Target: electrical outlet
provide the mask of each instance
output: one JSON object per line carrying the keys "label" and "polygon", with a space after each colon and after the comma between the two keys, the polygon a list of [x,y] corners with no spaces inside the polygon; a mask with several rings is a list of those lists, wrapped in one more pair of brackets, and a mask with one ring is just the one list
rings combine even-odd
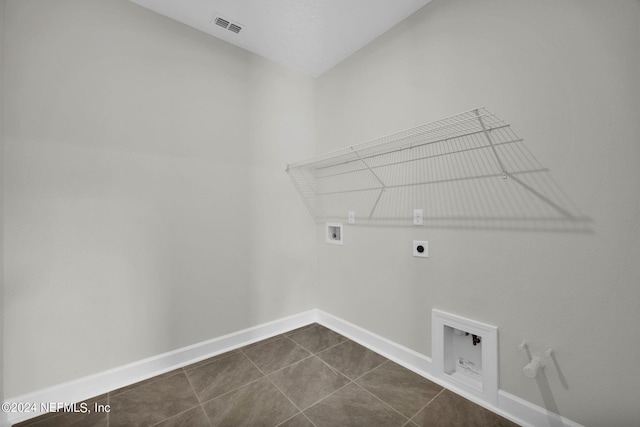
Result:
{"label": "electrical outlet", "polygon": [[415,241],[414,239],[413,244],[413,256],[416,257],[421,257],[428,258],[428,241]]}
{"label": "electrical outlet", "polygon": [[414,209],[413,214],[413,224],[416,225],[423,225],[423,210],[421,209]]}
{"label": "electrical outlet", "polygon": [[353,211],[349,211],[348,214],[348,223],[351,224],[355,224],[355,212]]}

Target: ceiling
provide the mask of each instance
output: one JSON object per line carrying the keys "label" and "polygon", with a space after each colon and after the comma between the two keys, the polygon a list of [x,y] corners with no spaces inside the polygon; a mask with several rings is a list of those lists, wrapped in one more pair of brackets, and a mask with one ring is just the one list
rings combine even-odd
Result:
{"label": "ceiling", "polygon": [[[242,48],[313,77],[319,76],[431,1],[427,0],[178,0],[130,0],[135,3]],[[242,29],[237,33],[215,24],[218,16]]]}

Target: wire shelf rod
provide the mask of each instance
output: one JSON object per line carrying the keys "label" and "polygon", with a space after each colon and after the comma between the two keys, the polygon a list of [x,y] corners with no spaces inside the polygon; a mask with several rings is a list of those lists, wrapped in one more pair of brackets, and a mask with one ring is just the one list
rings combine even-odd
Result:
{"label": "wire shelf rod", "polygon": [[481,115],[479,113],[476,109],[475,113],[477,116],[485,136],[489,142],[501,171],[502,171],[502,178],[507,178],[507,173],[501,160],[495,148],[491,137],[488,132],[484,122]]}
{"label": "wire shelf rod", "polygon": [[380,192],[369,214],[368,218],[371,219],[380,200],[386,188],[387,187],[384,187],[380,189]]}
{"label": "wire shelf rod", "polygon": [[[459,135],[451,136],[431,141],[399,147],[399,148],[369,155],[361,157],[363,159],[368,159],[415,148],[421,147],[426,145],[435,144],[452,140],[463,138],[482,133],[485,131],[481,129],[474,131]],[[312,168],[315,170],[320,170],[334,167],[339,165],[343,165],[355,162],[360,160],[360,158],[329,164]],[[488,128],[487,131],[490,132],[501,129],[510,127],[510,125],[506,124],[500,126]],[[310,161],[309,161],[308,165],[297,166],[289,165],[290,166],[303,168],[316,162]],[[353,152],[357,151],[357,146],[352,147]],[[398,142],[404,139],[399,139]],[[349,153],[344,153],[343,156]],[[320,163],[323,161],[316,161]]]}
{"label": "wire shelf rod", "polygon": [[367,170],[369,170],[371,173],[375,178],[381,184],[384,189],[386,186],[382,180],[380,178],[371,168],[360,156],[355,150],[354,153],[360,160],[365,166]]}
{"label": "wire shelf rod", "polygon": [[[359,153],[357,153],[354,149],[354,154],[358,157],[365,166],[382,186],[380,193],[369,214],[369,220],[373,215],[373,214],[386,187],[384,183],[380,178],[369,166],[360,156]],[[352,149],[353,151],[353,146]]]}
{"label": "wire shelf rod", "polygon": [[[486,174],[463,177],[445,179],[419,182],[393,185],[389,185],[382,187],[371,187],[345,190],[341,190],[329,192],[317,193],[316,196],[327,196],[332,195],[354,193],[359,192],[379,190],[388,190],[422,185],[439,184],[449,182],[453,182],[477,179],[493,178],[502,176],[502,173],[495,173],[491,174]],[[521,174],[548,172],[548,169],[544,168],[545,169],[528,170],[509,173],[510,176]]]}
{"label": "wire shelf rod", "polygon": [[[412,159],[389,163],[377,166],[370,166],[370,169],[377,169],[407,163],[423,160],[444,156],[446,156],[484,149],[491,148],[490,144],[481,146],[464,149],[432,155],[420,157]],[[323,179],[343,175],[365,171],[367,168],[356,169],[327,175],[316,176],[317,179]],[[522,139],[517,139],[513,140],[498,143],[494,143],[495,146],[500,146],[525,141]]]}
{"label": "wire shelf rod", "polygon": [[[431,134],[449,127],[460,126],[461,123],[470,123],[477,122],[477,115],[469,115],[478,111],[481,117],[486,118],[494,118],[496,123],[504,123],[504,121],[480,107],[466,112],[433,122],[415,127],[407,130],[390,134],[353,146],[354,149],[360,150],[376,148],[388,143],[396,143],[401,140],[420,134],[425,135]],[[288,165],[291,167],[299,167],[348,154],[351,151],[347,151],[343,148],[326,153],[318,158],[314,158]],[[442,123],[454,118],[467,115],[470,116],[450,123]],[[492,129],[509,126],[510,125],[491,126]]]}
{"label": "wire shelf rod", "polygon": [[[465,216],[461,215],[459,216],[430,216],[424,219],[426,221],[467,221],[471,220],[492,221],[515,221],[528,222],[532,221],[549,222],[556,222],[562,218],[550,216],[545,217],[539,216],[481,216],[483,217]],[[399,216],[397,217],[379,217],[373,218],[373,221],[412,221],[414,216]],[[326,215],[318,218],[321,220],[338,220],[343,219],[337,215]],[[572,217],[573,220],[584,222],[592,222],[591,218],[584,216],[579,217]]]}
{"label": "wire shelf rod", "polygon": [[310,213],[312,217],[315,221],[318,221],[318,217],[316,215],[315,211],[308,200],[305,196],[305,194],[304,190],[297,185],[294,185],[299,194],[303,200],[304,203]]}
{"label": "wire shelf rod", "polygon": [[[477,120],[477,116],[472,116],[462,119],[458,118],[456,121],[448,122],[446,121],[457,116],[452,116],[451,118],[445,119],[430,123],[421,125],[404,131],[398,132],[374,139],[358,145],[354,148],[362,149],[363,147],[370,148],[374,148],[389,142],[394,142],[401,139],[418,134],[425,134],[425,135],[438,132],[451,127],[465,128],[460,125],[467,123],[473,124]],[[491,117],[496,118],[498,122],[502,122],[501,120],[497,119],[495,115],[483,110],[481,116],[486,118]],[[476,109],[462,114],[463,115],[472,113],[480,109]]]}
{"label": "wire shelf rod", "polygon": [[573,218],[574,216],[569,212],[554,202],[544,195],[514,176],[512,176],[513,180],[519,184],[524,188],[533,194],[541,200],[546,203],[552,207],[567,218]]}

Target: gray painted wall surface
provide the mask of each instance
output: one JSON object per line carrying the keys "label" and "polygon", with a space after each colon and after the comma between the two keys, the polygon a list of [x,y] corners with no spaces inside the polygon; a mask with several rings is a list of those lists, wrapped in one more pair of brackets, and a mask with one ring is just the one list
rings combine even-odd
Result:
{"label": "gray painted wall surface", "polygon": [[[0,401],[4,401],[4,323],[4,311],[3,307],[4,303],[4,183],[4,123],[4,49],[5,15],[6,0],[0,0]],[[0,414],[0,423],[6,415]]]}
{"label": "gray painted wall surface", "polygon": [[[15,396],[158,354],[301,311],[317,307],[430,356],[430,310],[437,308],[500,327],[500,388],[589,426],[634,424],[639,418],[640,375],[633,356],[639,352],[640,259],[640,86],[640,4],[636,1],[577,1],[437,0],[315,81],[123,1],[9,0],[6,7],[5,74],[4,262],[4,381],[6,396]],[[482,105],[508,121],[579,209],[592,220],[589,233],[466,229],[346,227],[344,247],[325,244],[284,172],[285,164]],[[557,362],[538,383],[523,377],[525,359],[516,346],[525,338],[535,352],[553,346]],[[430,241],[429,260],[411,258],[410,243],[416,238]]]}
{"label": "gray painted wall surface", "polygon": [[[590,233],[531,231],[499,231],[480,228],[372,228],[346,225],[344,247],[319,243],[319,308],[427,355],[431,355],[431,309],[436,308],[499,327],[500,388],[586,425],[636,425],[639,418],[640,372],[635,367],[640,347],[640,295],[640,94],[640,4],[636,1],[564,1],[436,0],[318,79],[318,152],[327,152],[484,105],[507,121],[584,215],[591,217]],[[534,352],[550,347],[556,350],[557,366],[549,366],[538,383],[522,375],[526,359],[516,346],[526,339]],[[426,260],[411,257],[411,240],[429,240],[430,258]]]}
{"label": "gray painted wall surface", "polygon": [[193,344],[315,307],[312,295],[316,273],[315,229],[283,169],[286,162],[314,154],[315,81],[125,1],[60,0],[55,2],[22,0],[7,2],[5,227],[6,246],[5,297],[5,382],[7,395],[12,397]]}

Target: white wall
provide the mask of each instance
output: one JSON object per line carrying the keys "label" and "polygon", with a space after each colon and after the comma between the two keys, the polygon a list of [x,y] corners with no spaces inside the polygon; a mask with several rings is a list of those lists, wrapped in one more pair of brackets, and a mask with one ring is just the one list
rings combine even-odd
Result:
{"label": "white wall", "polygon": [[[249,157],[249,174],[252,184],[248,197],[251,218],[248,239],[245,247],[250,247],[250,281],[253,285],[250,296],[256,324],[272,319],[274,314],[283,304],[292,313],[301,308],[308,309],[315,308],[317,275],[317,249],[314,223],[285,171],[286,164],[298,159],[312,157],[315,153],[315,81],[292,71],[286,71],[280,66],[252,54],[247,86],[251,95],[249,108],[250,138],[253,143]],[[301,307],[299,301],[305,301],[307,306]]]}
{"label": "white wall", "polygon": [[[315,306],[430,356],[430,310],[438,308],[500,327],[500,387],[586,425],[632,425],[640,416],[636,403],[640,382],[633,356],[640,351],[639,315],[640,191],[640,85],[640,5],[636,0],[608,2],[582,1],[437,0],[316,81],[302,76],[122,0],[8,0],[6,8],[4,221],[5,253],[5,394],[11,397],[188,345]],[[347,227],[344,246],[315,245],[318,233],[284,172],[285,163],[307,158],[315,152],[329,151],[481,105],[505,118],[585,215],[590,216],[592,233]],[[522,375],[524,360],[516,345],[525,338],[535,350],[556,348],[558,367],[551,366],[538,384]],[[409,242],[419,237],[431,241],[429,260],[410,257]]]}
{"label": "white wall", "polygon": [[[636,1],[588,1],[436,0],[318,79],[318,151],[326,152],[484,105],[509,123],[583,213],[592,219],[590,233],[543,232],[346,226],[344,247],[319,243],[319,308],[431,356],[430,312],[434,307],[499,327],[500,388],[588,426],[635,425],[639,419],[640,373],[636,368],[640,345],[640,265],[640,143],[640,4]],[[535,352],[550,346],[556,350],[558,366],[548,366],[545,376],[537,382],[522,375],[526,359],[517,346],[524,338]],[[411,240],[429,240],[431,257],[426,260],[411,257]]]}
{"label": "white wall", "polygon": [[313,296],[316,267],[315,228],[284,171],[285,163],[314,153],[315,81],[125,1],[77,0],[8,0],[6,37],[5,304],[5,388],[8,398],[152,356],[315,307]]}
{"label": "white wall", "polygon": [[[4,403],[4,308],[4,226],[4,163],[4,63],[4,43],[5,23],[4,19],[5,15],[6,0],[0,0],[0,401]],[[7,414],[0,414],[0,425],[6,415]]]}

